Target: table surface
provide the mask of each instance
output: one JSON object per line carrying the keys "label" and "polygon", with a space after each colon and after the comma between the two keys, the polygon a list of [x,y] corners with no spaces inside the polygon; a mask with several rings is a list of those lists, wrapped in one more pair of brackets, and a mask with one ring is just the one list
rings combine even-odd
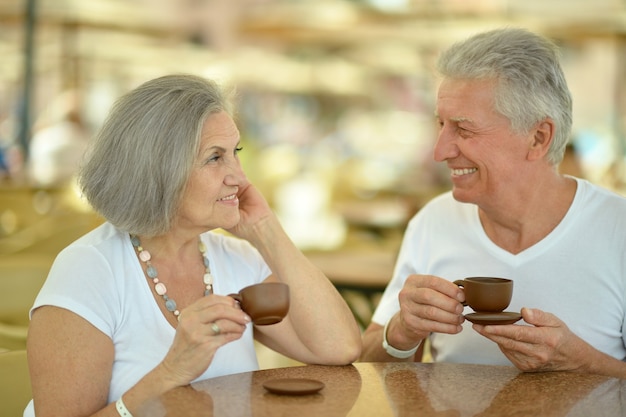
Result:
{"label": "table surface", "polygon": [[[560,372],[542,373],[521,373],[513,367],[440,363],[358,363],[348,366],[300,366],[256,371],[215,378],[172,390],[145,405],[135,413],[135,417],[182,416],[252,416],[256,417],[273,416],[317,417],[352,416],[356,417],[415,416],[461,417],[478,416],[524,416],[613,417],[626,415],[626,381],[602,376]],[[323,382],[326,386],[318,393],[299,396],[271,394],[263,386],[264,382],[276,378],[308,378]]]}

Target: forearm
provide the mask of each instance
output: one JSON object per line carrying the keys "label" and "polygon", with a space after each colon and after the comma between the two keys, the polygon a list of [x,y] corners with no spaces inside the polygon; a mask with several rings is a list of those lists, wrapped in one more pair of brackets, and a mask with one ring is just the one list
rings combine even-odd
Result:
{"label": "forearm", "polygon": [[584,357],[584,364],[580,371],[590,373],[608,376],[622,379],[626,379],[626,362],[615,358],[597,350],[590,345],[588,351]]}
{"label": "forearm", "polygon": [[[181,385],[166,377],[167,373],[163,371],[162,365],[160,364],[141,379],[132,387],[122,395],[123,401],[129,411],[132,414],[141,409],[142,405],[147,401]],[[118,415],[117,412],[112,415]]]}
{"label": "forearm", "polygon": [[352,313],[344,300],[334,286],[324,274],[306,258],[304,254],[295,246],[284,231],[277,218],[271,216],[256,224],[248,239],[259,251],[271,269],[275,277],[289,285],[291,302],[289,317],[300,340],[318,357],[337,357],[339,345],[345,357],[344,363],[357,360],[361,347],[360,331]]}
{"label": "forearm", "polygon": [[387,342],[393,347],[399,350],[409,351],[417,346],[419,346],[414,355],[406,358],[400,358],[390,355],[383,346],[383,340],[385,327],[372,322],[363,335],[363,351],[360,360],[364,362],[397,362],[420,361],[423,353],[423,340],[410,340],[400,334],[396,329],[397,314],[391,318],[387,331]]}

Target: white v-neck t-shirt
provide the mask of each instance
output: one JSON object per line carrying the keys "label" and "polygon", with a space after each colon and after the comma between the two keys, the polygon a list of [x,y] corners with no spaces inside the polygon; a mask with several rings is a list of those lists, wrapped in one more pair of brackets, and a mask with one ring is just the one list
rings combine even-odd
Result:
{"label": "white v-neck t-shirt", "polygon": [[[115,357],[109,394],[109,402],[113,402],[156,366],[165,356],[173,341],[175,330],[164,317],[156,302],[128,236],[110,224],[105,223],[65,248],[57,257],[46,281],[35,301],[33,309],[45,305],[53,305],[67,309],[83,317],[112,340],[115,348]],[[272,273],[256,249],[246,241],[209,231],[200,237],[206,246],[212,273],[215,278],[214,293],[224,295],[237,292],[243,287],[261,282]],[[205,379],[223,375],[255,370],[259,368],[254,346],[252,325],[250,323],[242,337],[224,346],[217,351],[210,366],[197,380]],[[24,415],[33,417],[32,400]]]}
{"label": "white v-neck t-shirt", "polygon": [[[430,202],[411,219],[406,231],[392,278],[372,318],[373,322],[383,325],[399,310],[398,294],[409,274],[428,274],[454,280],[472,276],[506,277],[515,280],[512,301],[506,311],[519,312],[522,307],[537,308],[552,313],[565,322],[572,331],[597,349],[621,360],[626,358],[626,198],[596,186],[584,180],[577,179],[577,191],[571,207],[558,226],[541,241],[518,254],[507,252],[493,243],[483,230],[476,205],[457,202],[449,191]],[[434,361],[445,362],[512,365],[495,344],[471,329],[471,323],[466,321],[460,334],[453,335],[436,333],[430,336]],[[464,314],[473,311],[467,306]]]}

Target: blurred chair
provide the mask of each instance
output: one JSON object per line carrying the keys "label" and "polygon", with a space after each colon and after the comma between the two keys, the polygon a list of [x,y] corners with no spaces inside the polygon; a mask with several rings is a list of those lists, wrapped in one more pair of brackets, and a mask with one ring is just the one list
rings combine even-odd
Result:
{"label": "blurred chair", "polygon": [[32,396],[27,360],[26,350],[17,350],[0,353],[0,407],[2,416],[22,416],[25,408]]}
{"label": "blurred chair", "polygon": [[0,257],[0,294],[3,294],[3,300],[0,304],[0,349],[25,349],[27,332],[29,321],[28,312],[33,303],[35,298],[46,278],[53,261],[53,257],[46,255],[24,254]]}

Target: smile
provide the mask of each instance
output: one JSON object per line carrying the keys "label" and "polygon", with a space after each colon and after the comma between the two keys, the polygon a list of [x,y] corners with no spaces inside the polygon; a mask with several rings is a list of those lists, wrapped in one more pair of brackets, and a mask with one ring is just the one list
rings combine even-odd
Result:
{"label": "smile", "polygon": [[477,168],[465,168],[461,169],[453,169],[451,170],[451,174],[454,176],[460,176],[469,174],[473,173],[477,171]]}
{"label": "smile", "polygon": [[218,201],[229,201],[234,200],[238,197],[234,194],[232,195],[218,199]]}

